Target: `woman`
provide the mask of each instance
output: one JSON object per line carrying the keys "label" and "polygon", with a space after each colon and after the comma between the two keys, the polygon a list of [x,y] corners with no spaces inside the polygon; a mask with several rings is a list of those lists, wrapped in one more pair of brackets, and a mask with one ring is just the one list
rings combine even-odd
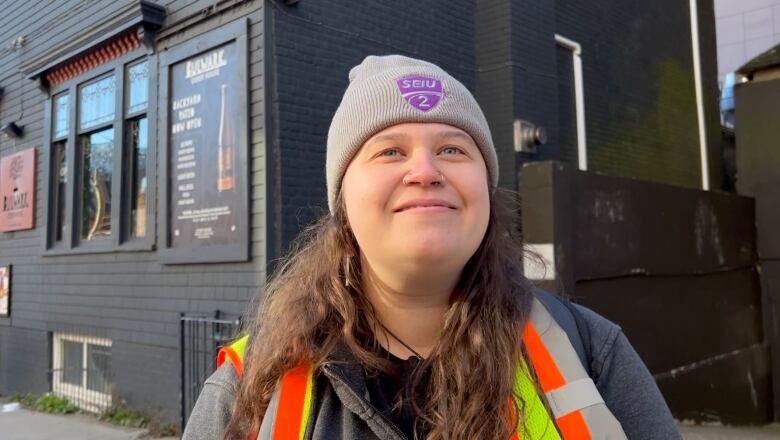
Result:
{"label": "woman", "polygon": [[330,214],[303,235],[294,251],[269,282],[264,303],[248,330],[249,336],[224,353],[231,359],[207,381],[184,433],[184,439],[306,438],[311,439],[413,439],[606,438],[679,438],[675,424],[651,376],[618,327],[588,310],[535,291],[519,271],[523,250],[515,231],[511,198],[497,189],[498,163],[488,125],[474,98],[464,86],[435,65],[401,56],[369,56],[349,73],[350,83],[333,119],[328,136],[326,169]]}

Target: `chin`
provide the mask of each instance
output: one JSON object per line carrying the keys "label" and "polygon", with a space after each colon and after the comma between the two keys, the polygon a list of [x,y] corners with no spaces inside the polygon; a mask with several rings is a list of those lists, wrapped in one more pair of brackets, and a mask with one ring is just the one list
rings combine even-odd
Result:
{"label": "chin", "polygon": [[427,263],[435,263],[447,260],[456,259],[463,251],[456,240],[447,240],[447,242],[434,242],[426,240],[423,240],[410,243],[403,250],[405,255],[411,260]]}

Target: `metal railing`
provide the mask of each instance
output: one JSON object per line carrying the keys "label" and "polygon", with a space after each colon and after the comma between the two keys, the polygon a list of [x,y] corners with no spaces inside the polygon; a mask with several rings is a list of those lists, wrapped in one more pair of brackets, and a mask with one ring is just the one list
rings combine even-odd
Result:
{"label": "metal railing", "polygon": [[214,372],[216,355],[219,347],[231,341],[235,336],[239,328],[240,319],[228,319],[222,316],[220,311],[216,311],[213,317],[205,316],[195,316],[182,314],[180,323],[181,387],[181,422],[182,432],[205,381]]}

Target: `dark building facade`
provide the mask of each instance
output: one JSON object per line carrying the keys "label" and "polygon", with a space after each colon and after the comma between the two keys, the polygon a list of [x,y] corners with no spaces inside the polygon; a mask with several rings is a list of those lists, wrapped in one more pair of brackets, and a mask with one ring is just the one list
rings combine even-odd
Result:
{"label": "dark building facade", "polygon": [[[8,313],[0,309],[0,395],[18,391],[79,393],[85,405],[107,395],[109,405],[129,405],[174,421],[180,416],[182,362],[181,314],[240,315],[263,287],[267,272],[304,225],[327,211],[324,174],[325,140],[330,118],[347,83],[347,71],[369,54],[400,53],[436,62],[474,91],[490,122],[500,157],[501,186],[517,189],[519,168],[524,162],[555,159],[585,167],[589,170],[691,187],[702,187],[701,139],[704,132],[710,187],[720,188],[713,3],[700,1],[697,11],[702,105],[698,105],[689,6],[671,0],[629,5],[615,0],[367,2],[161,0],[157,2],[73,0],[36,5],[16,0],[0,20],[0,66],[0,125],[17,124],[0,139],[0,158],[35,149],[34,225],[0,231],[0,267],[10,267]],[[548,140],[533,152],[516,152],[515,129],[520,122],[546,128]],[[699,114],[706,124],[700,133]]]}
{"label": "dark building facade", "polygon": [[[756,228],[758,236],[758,249],[762,278],[762,290],[766,305],[764,309],[764,329],[767,339],[775,346],[780,343],[777,321],[780,292],[780,236],[777,226],[780,221],[780,175],[777,171],[780,164],[780,151],[777,147],[780,128],[775,122],[778,103],[780,103],[780,45],[776,45],[740,67],[737,72],[745,76],[746,80],[735,87],[735,113],[737,184],[737,193],[755,198],[756,210]],[[775,420],[780,418],[780,381],[774,380],[773,386]],[[780,376],[780,350],[771,350],[773,378]]]}

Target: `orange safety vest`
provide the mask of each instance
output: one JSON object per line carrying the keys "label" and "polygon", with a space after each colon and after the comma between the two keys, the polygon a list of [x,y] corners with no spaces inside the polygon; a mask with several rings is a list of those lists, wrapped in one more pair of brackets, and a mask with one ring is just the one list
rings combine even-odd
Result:
{"label": "orange safety vest", "polygon": [[[584,368],[565,331],[558,324],[542,302],[534,298],[530,317],[524,328],[523,341],[541,389],[545,396],[560,436],[553,435],[542,438],[562,438],[566,440],[618,440],[627,439],[619,422],[606,406],[594,383]],[[309,416],[313,383],[313,365],[305,363],[286,372],[281,379],[280,386],[269,404],[269,409],[276,408],[272,428],[260,440],[286,440],[303,439]],[[218,353],[217,362],[218,367],[229,359],[240,379],[243,373],[243,357],[247,335],[228,346],[222,347]],[[509,440],[519,440],[516,432]]]}

